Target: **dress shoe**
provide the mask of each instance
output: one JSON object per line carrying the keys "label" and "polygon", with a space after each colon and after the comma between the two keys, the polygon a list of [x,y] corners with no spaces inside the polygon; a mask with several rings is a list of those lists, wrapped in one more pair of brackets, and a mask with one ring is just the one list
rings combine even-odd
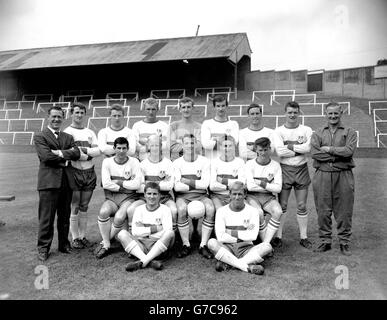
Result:
{"label": "dress shoe", "polygon": [[38,250],[38,259],[43,262],[47,260],[49,255],[48,251],[46,250]]}
{"label": "dress shoe", "polygon": [[343,255],[350,256],[352,255],[351,251],[348,244],[340,244],[340,250]]}
{"label": "dress shoe", "polygon": [[314,252],[323,252],[327,251],[331,249],[331,244],[329,243],[320,243],[318,247],[315,250],[314,248]]}
{"label": "dress shoe", "polygon": [[273,248],[283,248],[281,247],[283,246],[282,239],[278,237],[274,237],[276,238],[272,239],[271,244]]}
{"label": "dress shoe", "polygon": [[301,243],[299,244],[307,249],[312,249],[312,245],[313,246],[311,241],[306,238],[302,239],[301,239],[299,243]]}
{"label": "dress shoe", "polygon": [[72,249],[70,245],[68,244],[65,245],[58,248],[58,251],[62,253],[68,254],[72,253]]}

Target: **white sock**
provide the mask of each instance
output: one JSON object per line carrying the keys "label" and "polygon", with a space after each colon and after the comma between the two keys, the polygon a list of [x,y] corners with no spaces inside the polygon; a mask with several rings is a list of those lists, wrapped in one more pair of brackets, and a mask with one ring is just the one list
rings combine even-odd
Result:
{"label": "white sock", "polygon": [[274,236],[278,229],[280,224],[280,221],[278,221],[272,217],[269,221],[267,229],[265,235],[264,242],[270,243],[270,242]]}
{"label": "white sock", "polygon": [[307,237],[307,231],[308,217],[308,213],[305,209],[305,211],[297,211],[297,219],[299,227],[300,237],[302,239],[308,238]]}
{"label": "white sock", "polygon": [[87,227],[87,212],[85,211],[79,211],[79,235],[80,239],[81,239],[85,238]]}
{"label": "white sock", "polygon": [[98,224],[101,236],[102,236],[102,240],[104,248],[109,249],[110,247],[110,234],[111,226],[110,217],[105,219],[98,218]]}
{"label": "white sock", "polygon": [[79,217],[80,216],[71,214],[70,217],[70,231],[73,240],[80,238],[79,231],[78,223],[79,219]]}
{"label": "white sock", "polygon": [[203,219],[202,226],[202,235],[201,240],[200,247],[206,246],[209,239],[211,234],[214,227],[214,222],[211,222],[205,219]]}
{"label": "white sock", "polygon": [[234,255],[224,248],[222,247],[220,247],[220,248],[216,254],[215,257],[216,259],[226,263],[243,271],[248,272],[248,265],[243,261],[242,261],[234,256]]}
{"label": "white sock", "polygon": [[145,254],[135,240],[131,240],[125,249],[126,252],[136,257],[142,261],[146,256]]}
{"label": "white sock", "polygon": [[158,240],[152,247],[151,249],[143,260],[142,260],[144,268],[150,261],[151,261],[161,254],[167,250],[167,248],[164,243],[160,240]]}
{"label": "white sock", "polygon": [[123,223],[120,225],[116,225],[113,220],[113,222],[111,226],[110,235],[110,239],[114,238],[123,228],[124,227],[124,223]]}
{"label": "white sock", "polygon": [[187,219],[186,221],[182,223],[178,223],[178,230],[179,230],[183,245],[190,246],[189,237],[189,222]]}

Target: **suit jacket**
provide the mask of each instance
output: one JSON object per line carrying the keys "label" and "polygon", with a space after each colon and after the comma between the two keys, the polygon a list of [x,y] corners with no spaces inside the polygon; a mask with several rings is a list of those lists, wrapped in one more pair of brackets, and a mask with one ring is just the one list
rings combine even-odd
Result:
{"label": "suit jacket", "polygon": [[[62,180],[66,176],[70,183],[70,186],[73,178],[72,169],[70,161],[68,162],[69,166],[65,167],[66,160],[78,160],[80,157],[80,152],[78,148],[75,144],[72,135],[66,133],[61,131],[57,139],[50,129],[46,128],[43,131],[35,134],[34,139],[35,146],[40,162],[38,174],[38,178],[37,189],[40,190],[61,188]],[[63,158],[58,156],[51,152],[51,150],[61,150],[63,154]]]}

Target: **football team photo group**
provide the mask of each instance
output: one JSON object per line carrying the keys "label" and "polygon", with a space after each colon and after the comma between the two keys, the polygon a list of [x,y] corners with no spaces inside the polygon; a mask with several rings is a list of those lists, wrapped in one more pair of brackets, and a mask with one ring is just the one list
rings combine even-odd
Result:
{"label": "football team photo group", "polygon": [[[298,223],[300,249],[322,253],[332,248],[332,215],[337,222],[337,233],[341,255],[351,255],[351,232],[354,197],[353,158],[357,140],[356,132],[341,122],[342,108],[337,102],[328,103],[325,108],[326,120],[316,132],[300,123],[301,108],[295,100],[284,104],[285,123],[274,130],[264,127],[261,105],[252,102],[247,109],[249,126],[240,130],[237,122],[228,119],[228,98],[217,94],[212,101],[215,116],[200,123],[193,120],[194,100],[188,97],[179,100],[178,108],[182,118],[169,125],[158,119],[158,101],[153,98],[144,99],[145,118],[133,124],[131,129],[124,124],[124,108],[117,104],[110,108],[110,125],[96,133],[85,126],[86,106],[81,103],[72,103],[70,109],[71,125],[62,129],[66,111],[59,107],[53,107],[48,110],[47,120],[48,126],[34,137],[35,148],[40,162],[38,176],[39,210],[39,226],[37,248],[37,258],[43,262],[49,259],[54,233],[54,222],[57,215],[58,252],[66,254],[92,246],[88,238],[88,207],[96,187],[102,186],[105,198],[100,205],[97,220],[101,241],[94,249],[96,259],[102,259],[111,254],[111,242],[119,242],[130,259],[125,268],[129,273],[147,267],[163,270],[163,262],[173,255],[180,259],[192,254],[193,238],[199,239],[198,253],[205,259],[215,259],[214,268],[220,272],[233,268],[256,275],[264,274],[263,261],[275,255],[275,250],[282,247],[283,228],[286,215],[295,215]],[[318,243],[313,244],[308,238],[308,213],[307,204],[308,190],[312,185],[315,205],[318,216]],[[287,202],[293,189],[297,204],[296,212],[287,212]],[[93,162],[95,157],[103,157],[99,182]],[[307,163],[310,152],[316,172],[311,180]]]}

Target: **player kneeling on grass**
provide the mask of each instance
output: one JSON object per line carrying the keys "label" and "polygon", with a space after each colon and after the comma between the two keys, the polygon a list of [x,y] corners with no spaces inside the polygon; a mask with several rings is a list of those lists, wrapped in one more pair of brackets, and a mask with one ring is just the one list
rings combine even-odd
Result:
{"label": "player kneeling on grass", "polygon": [[201,242],[199,246],[199,253],[208,259],[214,258],[212,254],[208,249],[207,244],[213,229],[215,217],[215,209],[212,201],[208,198],[207,191],[210,180],[210,162],[207,158],[197,154],[196,139],[191,133],[183,137],[183,157],[176,159],[173,163],[175,171],[175,184],[174,188],[176,193],[176,204],[178,212],[178,228],[183,244],[181,251],[178,252],[178,258],[184,257],[190,254],[191,250],[189,232],[189,227],[188,212],[187,208],[189,203],[195,200],[201,201],[205,207],[205,214],[202,223],[202,229]]}
{"label": "player kneeling on grass", "polygon": [[230,204],[219,208],[216,214],[215,223],[215,231],[217,239],[212,238],[208,242],[209,249],[214,253],[217,260],[216,267],[216,271],[224,271],[230,266],[234,267],[246,272],[260,275],[264,273],[264,267],[258,264],[263,261],[263,257],[271,252],[272,248],[269,242],[262,242],[254,247],[253,241],[257,238],[259,230],[259,215],[256,209],[245,203],[245,188],[243,182],[237,181],[230,186],[230,196],[231,200]]}
{"label": "player kneeling on grass", "polygon": [[282,185],[282,171],[279,163],[271,159],[270,155],[271,151],[270,140],[266,137],[256,139],[255,144],[255,148],[257,155],[256,159],[253,159],[246,162],[246,177],[248,193],[247,196],[247,202],[258,210],[260,214],[263,210],[269,213],[271,216],[267,227],[262,225],[260,228],[260,236],[263,242],[270,243],[270,242],[277,231],[279,227],[282,214],[282,209],[275,195],[281,191]]}
{"label": "player kneeling on grass", "polygon": [[132,222],[132,235],[126,230],[121,230],[118,235],[118,238],[126,252],[138,258],[139,260],[127,264],[126,271],[134,271],[149,265],[156,270],[161,270],[163,266],[162,262],[153,259],[157,258],[162,259],[166,257],[167,250],[172,247],[175,237],[172,228],[172,217],[170,209],[166,205],[160,204],[161,193],[160,192],[160,186],[154,182],[149,182],[145,185],[144,194],[146,203],[136,208],[134,214]]}
{"label": "player kneeling on grass", "polygon": [[[98,217],[98,225],[102,238],[102,242],[96,249],[95,253],[97,258],[100,259],[108,255],[110,250],[110,240],[115,237],[124,226],[127,215],[126,213],[129,206],[137,197],[136,190],[140,187],[141,181],[141,175],[140,164],[138,160],[132,157],[127,156],[129,145],[127,138],[119,137],[114,142],[115,156],[103,160],[101,177],[106,199],[101,208]],[[110,216],[114,216],[113,225],[110,220]]]}
{"label": "player kneeling on grass", "polygon": [[174,177],[174,172],[171,160],[163,156],[162,151],[162,141],[161,136],[154,134],[148,137],[147,145],[149,153],[148,155],[140,164],[142,175],[142,182],[138,193],[141,195],[141,199],[136,201],[129,206],[127,211],[129,223],[129,231],[131,231],[132,219],[135,209],[139,206],[145,203],[145,198],[142,197],[145,185],[149,182],[156,182],[160,187],[161,196],[160,203],[167,205],[171,211],[173,223],[173,230],[177,231],[177,209],[173,197]]}

